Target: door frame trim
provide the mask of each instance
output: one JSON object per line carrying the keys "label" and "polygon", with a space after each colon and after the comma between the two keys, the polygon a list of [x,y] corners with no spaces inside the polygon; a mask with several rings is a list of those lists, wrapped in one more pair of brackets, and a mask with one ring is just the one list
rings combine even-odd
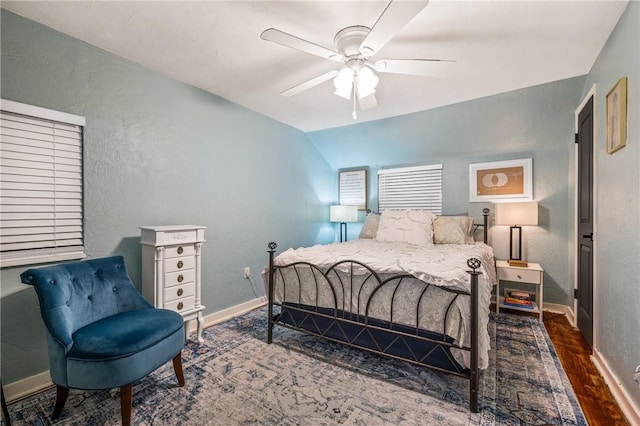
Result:
{"label": "door frame trim", "polygon": [[[593,310],[592,314],[593,330],[593,348],[597,348],[597,342],[598,338],[595,325],[598,317],[596,300],[597,298],[597,282],[596,278],[597,258],[597,178],[597,123],[597,85],[595,82],[586,94],[574,113],[574,125],[575,133],[578,133],[579,127],[579,114],[586,105],[590,98],[593,97],[593,127],[592,131],[593,139],[593,192],[592,196],[593,238],[592,248],[593,260],[593,283],[592,296]],[[574,158],[574,169],[573,174],[574,188],[573,195],[574,199],[572,216],[573,220],[573,231],[572,242],[570,245],[572,251],[571,256],[573,260],[573,286],[574,290],[578,288],[578,258],[577,254],[578,246],[578,222],[577,218],[578,204],[578,144],[574,144],[573,156]],[[574,326],[578,326],[578,315],[577,299],[573,298]]]}

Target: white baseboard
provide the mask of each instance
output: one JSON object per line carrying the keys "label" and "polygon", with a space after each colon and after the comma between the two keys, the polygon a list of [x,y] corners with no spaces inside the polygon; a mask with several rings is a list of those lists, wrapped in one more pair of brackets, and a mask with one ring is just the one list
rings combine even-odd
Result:
{"label": "white baseboard", "polygon": [[[9,384],[3,385],[6,401],[10,403],[29,396],[52,386],[49,370],[43,372]],[[260,297],[220,311],[209,314],[204,317],[204,328],[209,327],[263,306],[267,303],[266,297]],[[189,329],[192,333],[196,331],[197,323],[190,320]]]}
{"label": "white baseboard", "polygon": [[598,351],[594,347],[592,356],[591,358],[594,364],[606,382],[611,392],[627,419],[631,425],[640,425],[640,409],[634,402],[626,390],[609,367],[607,362]]}
{"label": "white baseboard", "polygon": [[[206,328],[244,314],[261,307],[267,304],[267,298],[263,296],[220,311],[209,314],[204,317],[204,327]],[[192,333],[196,331],[197,322],[192,320],[188,330]]]}
{"label": "white baseboard", "polygon": [[15,382],[3,385],[3,388],[7,402],[10,403],[29,396],[36,393],[53,386],[50,377],[49,370],[37,374]]}
{"label": "white baseboard", "polygon": [[575,326],[575,317],[572,309],[568,306],[560,304],[548,303],[544,303],[544,311],[548,311],[550,312],[564,315],[572,326]]}

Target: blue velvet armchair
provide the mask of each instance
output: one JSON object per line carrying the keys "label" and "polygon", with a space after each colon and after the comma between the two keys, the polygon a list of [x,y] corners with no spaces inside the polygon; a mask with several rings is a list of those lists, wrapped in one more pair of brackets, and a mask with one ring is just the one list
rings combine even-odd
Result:
{"label": "blue velvet armchair", "polygon": [[52,418],[59,418],[71,388],[91,390],[120,388],[122,425],[130,425],[132,398],[132,384],[172,359],[174,370],[180,386],[184,385],[181,356],[181,351],[185,343],[184,320],[177,312],[155,308],[146,301],[134,287],[126,271],[123,256],[114,256],[66,263],[48,267],[29,269],[21,274],[21,282],[34,286],[39,299],[41,313],[46,326],[51,379],[57,387],[56,403]]}

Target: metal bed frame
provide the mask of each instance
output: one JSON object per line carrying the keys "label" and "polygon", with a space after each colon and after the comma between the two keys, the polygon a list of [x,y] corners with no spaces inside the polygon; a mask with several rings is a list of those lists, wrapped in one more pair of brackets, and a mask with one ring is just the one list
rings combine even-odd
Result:
{"label": "metal bed frame", "polygon": [[[463,377],[470,380],[470,412],[478,412],[479,371],[478,364],[478,281],[480,260],[473,258],[466,260],[470,277],[470,292],[437,286],[427,283],[420,296],[416,310],[416,326],[397,325],[393,321],[393,300],[403,281],[416,278],[408,274],[400,274],[382,279],[379,274],[363,263],[351,260],[343,260],[324,270],[308,262],[297,262],[286,265],[274,265],[276,243],[270,242],[269,246],[268,293],[268,324],[267,343],[272,343],[275,324],[381,355]],[[452,298],[446,309],[447,314],[457,299],[468,297],[471,303],[470,310],[471,337],[469,347],[454,344],[452,338],[443,333],[437,333],[419,328],[419,313],[423,298],[429,287],[450,293]],[[333,294],[334,307],[330,308],[318,306],[316,297],[316,306],[287,301],[275,302],[274,293],[276,273],[281,279],[282,285],[300,285],[301,268],[311,271],[317,296],[319,281],[327,282]],[[336,289],[344,291],[346,285],[353,285],[353,265],[367,270],[364,281],[373,283],[374,289],[366,302],[361,304],[359,294],[354,309],[347,307],[343,296],[342,307],[338,306]],[[392,286],[390,322],[369,317],[370,302],[376,293],[386,286]],[[450,352],[452,348],[470,353],[470,368],[461,367]],[[483,209],[483,224],[474,225],[474,231],[483,226],[483,241],[487,244],[488,209]],[[285,281],[284,269],[293,271],[294,280]],[[339,275],[338,268],[343,269],[348,264],[349,275],[345,278]],[[447,330],[447,317],[445,313],[442,330]],[[352,306],[353,298],[352,294],[348,304]],[[274,311],[275,305],[280,308],[279,312]]]}

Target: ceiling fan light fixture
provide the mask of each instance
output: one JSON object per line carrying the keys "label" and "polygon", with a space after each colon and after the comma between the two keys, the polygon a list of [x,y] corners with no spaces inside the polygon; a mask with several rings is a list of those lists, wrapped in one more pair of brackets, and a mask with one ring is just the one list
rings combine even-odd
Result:
{"label": "ceiling fan light fixture", "polygon": [[378,85],[379,79],[371,69],[367,67],[363,67],[358,70],[356,81],[357,85],[358,97],[361,99],[375,93],[377,85]]}
{"label": "ceiling fan light fixture", "polygon": [[347,67],[343,67],[333,81],[336,89],[335,94],[346,99],[351,99],[351,95],[353,87],[354,72],[352,68]]}

